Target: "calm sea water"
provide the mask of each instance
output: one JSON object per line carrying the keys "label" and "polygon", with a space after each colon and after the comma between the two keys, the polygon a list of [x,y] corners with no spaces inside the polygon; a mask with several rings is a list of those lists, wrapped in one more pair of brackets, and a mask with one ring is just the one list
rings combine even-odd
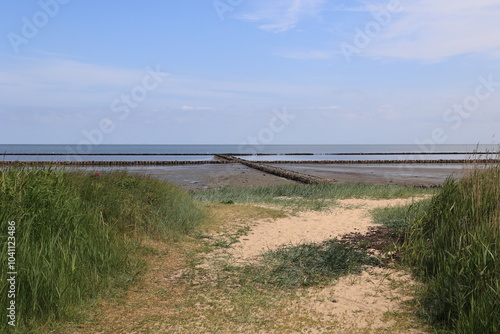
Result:
{"label": "calm sea water", "polygon": [[[499,152],[499,145],[439,145],[420,147],[416,145],[263,145],[257,146],[247,145],[243,146],[235,145],[90,145],[86,146],[68,145],[0,145],[0,153],[6,161],[33,161],[96,160],[100,161],[104,160],[131,161],[135,160],[146,161],[169,161],[178,160],[196,161],[213,159],[212,154],[230,153],[235,155],[246,154],[264,154],[255,159],[268,161],[285,160],[340,160],[397,159],[401,160],[410,159],[458,159],[469,158],[474,151],[485,152]],[[377,153],[377,155],[336,155],[340,153],[361,154]],[[432,155],[422,155],[422,152],[432,153]],[[75,153],[87,155],[72,156]],[[397,153],[397,155],[387,155],[387,153]],[[439,154],[448,152],[456,154]],[[146,154],[163,154],[149,156]]]}

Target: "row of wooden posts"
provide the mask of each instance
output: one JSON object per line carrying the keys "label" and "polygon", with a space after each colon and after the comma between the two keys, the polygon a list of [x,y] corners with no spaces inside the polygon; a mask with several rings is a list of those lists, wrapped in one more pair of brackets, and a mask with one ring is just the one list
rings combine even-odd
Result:
{"label": "row of wooden posts", "polygon": [[241,159],[228,155],[214,155],[217,157],[231,157],[234,159],[201,160],[203,161],[111,161],[80,161],[76,160],[70,161],[12,161],[0,160],[0,165],[21,165],[36,166],[41,165],[68,166],[152,166],[187,165],[220,164],[227,164],[249,162],[253,164],[260,164],[264,165],[271,164],[467,164],[476,163],[480,164],[495,163],[499,163],[500,159],[479,159],[475,160],[465,159],[455,159],[449,160],[445,159],[415,160],[302,160],[298,161],[294,160],[266,161],[253,161]]}

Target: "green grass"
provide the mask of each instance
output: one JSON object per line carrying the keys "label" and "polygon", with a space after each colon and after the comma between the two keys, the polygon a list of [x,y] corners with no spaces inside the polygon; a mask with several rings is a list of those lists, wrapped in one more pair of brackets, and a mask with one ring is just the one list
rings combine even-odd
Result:
{"label": "green grass", "polygon": [[17,327],[8,326],[4,313],[0,329],[19,333],[36,332],[46,323],[72,317],[80,305],[93,299],[111,287],[125,285],[134,279],[141,267],[134,253],[139,251],[139,239],[148,236],[164,240],[174,240],[193,229],[201,221],[202,213],[185,193],[165,183],[144,177],[132,176],[122,172],[101,174],[73,173],[49,168],[35,169],[12,168],[0,171],[0,233],[1,257],[0,305],[4,311],[12,298],[8,298],[7,267],[9,222],[15,221],[15,250],[16,294],[15,298]]}
{"label": "green grass", "polygon": [[241,203],[264,203],[287,207],[297,210],[319,210],[333,204],[331,200],[350,198],[364,198],[379,199],[406,198],[435,193],[435,190],[392,185],[374,185],[359,183],[357,184],[349,184],[291,185],[257,187],[235,188],[224,188],[212,190],[194,191],[190,192],[191,197],[196,201],[202,202]]}
{"label": "green grass", "polygon": [[388,207],[384,207],[372,209],[370,212],[373,218],[374,223],[382,225],[386,227],[390,230],[393,235],[398,235],[408,231],[409,227],[408,213],[409,209],[409,205],[402,205],[404,206]]}
{"label": "green grass", "polygon": [[499,262],[500,248],[500,168],[496,166],[485,170],[476,170],[469,176],[459,181],[449,179],[440,192],[427,204],[427,208],[410,221],[410,225],[404,249],[406,262],[413,267],[416,275],[427,284],[421,299],[424,315],[434,323],[459,333],[500,333],[500,266]]}
{"label": "green grass", "polygon": [[403,240],[409,234],[412,224],[430,205],[430,199],[425,199],[411,204],[398,206],[376,208],[371,210],[370,212],[373,218],[374,223],[384,226],[389,230],[391,236],[395,239]]}
{"label": "green grass", "polygon": [[80,197],[87,203],[101,212],[105,221],[118,231],[128,234],[145,235],[159,240],[174,241],[193,230],[200,222],[203,215],[202,210],[196,206],[188,195],[171,184],[152,178],[130,174],[124,171],[113,172],[96,174],[69,173],[68,176],[74,187],[78,188]]}
{"label": "green grass", "polygon": [[286,288],[307,287],[329,282],[343,275],[360,272],[364,265],[375,265],[379,263],[375,257],[368,255],[364,249],[357,248],[345,242],[333,239],[320,244],[301,244],[293,246],[284,246],[272,251],[264,253],[261,262],[257,265],[248,265],[244,270],[250,273],[254,281],[269,286],[281,288]]}
{"label": "green grass", "polygon": [[398,248],[403,252],[403,260],[425,284],[419,300],[422,316],[439,328],[459,333],[500,333],[500,266],[499,262],[500,248],[500,168],[495,166],[488,169],[476,169],[467,177],[460,180],[449,179],[434,198],[407,206],[373,209],[372,213],[375,222],[384,225],[405,244]]}

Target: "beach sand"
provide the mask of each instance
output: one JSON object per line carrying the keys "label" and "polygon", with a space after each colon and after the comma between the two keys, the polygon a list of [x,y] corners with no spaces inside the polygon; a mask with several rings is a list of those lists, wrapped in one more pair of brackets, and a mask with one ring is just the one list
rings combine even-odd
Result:
{"label": "beach sand", "polygon": [[296,245],[302,243],[319,243],[351,233],[367,233],[370,227],[374,226],[369,210],[380,207],[398,206],[412,203],[413,199],[370,200],[364,199],[337,200],[338,205],[331,209],[323,211],[310,211],[300,212],[290,217],[260,221],[251,226],[251,232],[240,240],[230,252],[232,257],[240,261],[246,261],[266,251],[274,250],[283,245]]}

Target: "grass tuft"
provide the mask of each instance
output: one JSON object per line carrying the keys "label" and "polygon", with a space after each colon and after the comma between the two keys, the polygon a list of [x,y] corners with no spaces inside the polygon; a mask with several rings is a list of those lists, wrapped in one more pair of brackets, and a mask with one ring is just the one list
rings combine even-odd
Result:
{"label": "grass tuft", "polygon": [[306,287],[329,282],[343,275],[360,272],[364,265],[375,265],[379,264],[378,260],[374,257],[367,254],[365,250],[361,249],[342,241],[333,239],[320,244],[301,244],[293,246],[282,247],[276,250],[270,251],[263,254],[263,258],[259,265],[251,265],[246,267],[246,271],[251,272],[256,282],[281,288],[287,288]]}

